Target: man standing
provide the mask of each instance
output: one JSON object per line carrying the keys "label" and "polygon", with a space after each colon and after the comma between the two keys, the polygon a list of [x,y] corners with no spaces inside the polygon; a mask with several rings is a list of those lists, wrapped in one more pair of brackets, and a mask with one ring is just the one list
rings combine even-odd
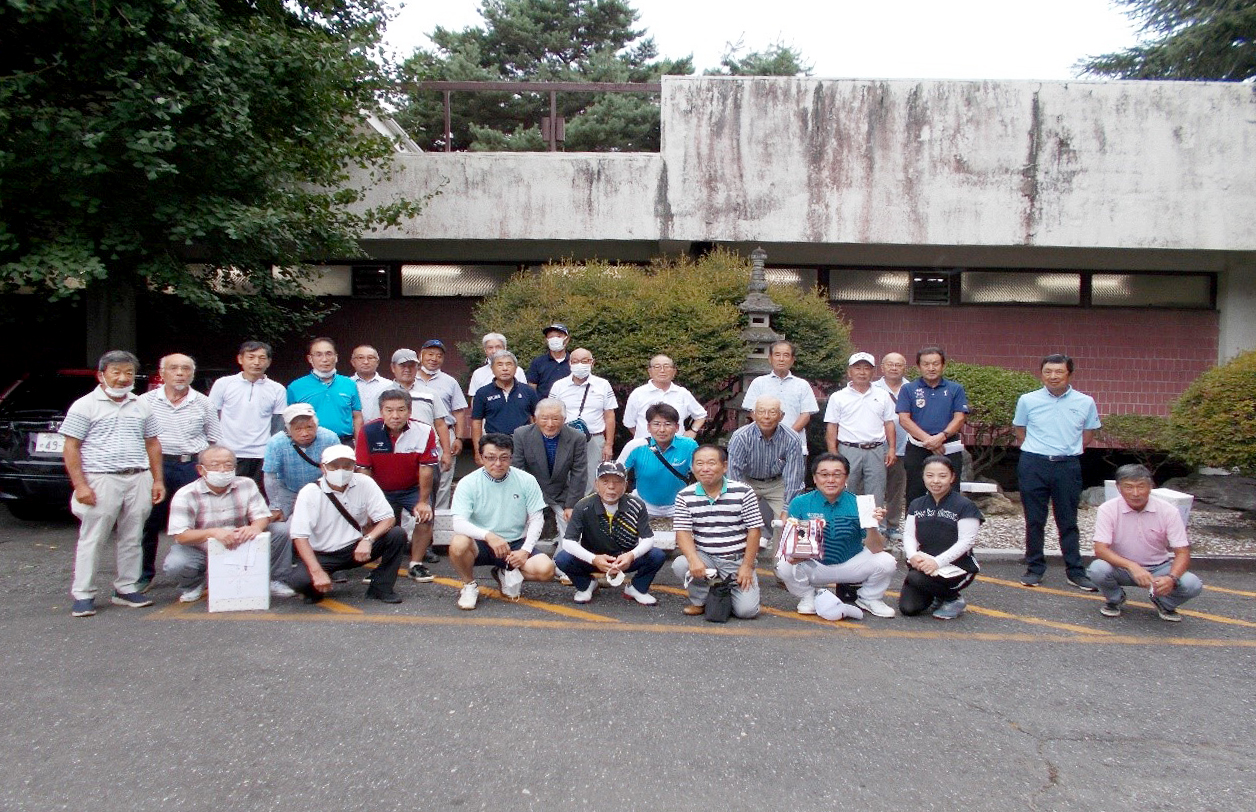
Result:
{"label": "man standing", "polygon": [[1053,354],[1043,358],[1039,365],[1044,388],[1019,396],[1013,422],[1021,448],[1017,471],[1025,521],[1026,572],[1020,582],[1027,586],[1040,586],[1046,570],[1044,534],[1049,502],[1053,510],[1068,581],[1083,591],[1094,592],[1098,589],[1087,575],[1080,553],[1077,513],[1082,491],[1081,455],[1100,425],[1095,399],[1074,389],[1070,383],[1075,361],[1067,355]]}
{"label": "man standing", "polygon": [[1151,495],[1153,484],[1150,471],[1141,464],[1120,466],[1115,475],[1120,496],[1104,503],[1098,510],[1094,534],[1095,557],[1088,569],[1088,574],[1107,601],[1099,610],[1106,617],[1116,617],[1122,614],[1122,605],[1126,599],[1122,586],[1136,585],[1148,591],[1160,618],[1166,621],[1181,622],[1178,606],[1201,594],[1203,582],[1188,570],[1190,562],[1190,547],[1182,517],[1172,505]]}
{"label": "man standing", "polygon": [[234,452],[237,460],[237,473],[262,484],[262,465],[267,443],[271,436],[283,430],[281,414],[288,404],[285,387],[265,376],[271,363],[272,351],[269,345],[260,341],[245,341],[239,348],[236,361],[241,368],[240,374],[218,379],[211,389],[209,397],[212,404],[218,410],[222,435],[222,444]]}
{"label": "man standing", "polygon": [[677,494],[688,485],[693,454],[699,445],[689,437],[678,437],[679,416],[672,406],[660,403],[650,406],[646,411],[647,424],[650,436],[643,440],[632,439],[622,450],[619,460],[627,469],[635,472],[636,489],[634,493],[644,501],[651,516],[669,516],[673,514]]}
{"label": "man standing", "polygon": [[907,363],[905,357],[898,353],[892,352],[882,356],[881,367],[883,377],[873,382],[873,386],[880,388],[889,394],[895,406],[893,421],[895,425],[895,457],[893,463],[886,466],[885,506],[886,510],[887,538],[896,542],[901,541],[902,534],[900,527],[904,511],[905,481],[904,457],[908,441],[908,433],[902,429],[897,412],[897,400],[904,382],[904,374]]}
{"label": "man standing", "polygon": [[[488,333],[482,339],[482,346],[485,358],[484,364],[473,371],[470,377],[466,393],[469,398],[474,398],[475,393],[494,378],[491,366],[491,358],[498,353],[508,349],[506,339],[501,333]],[[522,384],[528,383],[523,370],[516,367],[515,379]]]}
{"label": "man standing", "polygon": [[263,467],[265,478],[265,490],[272,513],[272,521],[285,521],[290,520],[297,495],[304,486],[317,480],[322,473],[319,461],[322,450],[339,443],[336,434],[320,426],[313,408],[309,403],[294,403],[285,409],[282,415],[286,432],[274,435],[267,444]]}
{"label": "man standing", "polygon": [[270,528],[270,594],[281,599],[296,595],[286,583],[292,568],[292,546],[283,522],[270,526],[270,512],[256,484],[249,478],[236,475],[234,453],[220,446],[211,446],[198,454],[198,478],[175,493],[170,503],[168,532],[175,540],[163,563],[163,573],[178,580],[181,603],[197,602],[203,596],[208,565],[207,542],[212,538],[231,550]]}
{"label": "man standing", "polygon": [[730,479],[747,484],[758,496],[766,527],[770,529],[772,518],[783,515],[785,508],[803,490],[805,458],[799,435],[782,427],[783,413],[778,399],[770,395],[762,395],[756,400],[753,412],[753,422],[736,430],[728,443],[729,473]]}
{"label": "man standing", "polygon": [[139,397],[149,408],[158,426],[158,437],[163,453],[163,480],[166,486],[166,498],[155,505],[145,523],[142,538],[142,566],[137,591],[147,592],[155,574],[158,534],[166,527],[171,501],[176,491],[198,479],[197,455],[221,438],[218,416],[208,397],[191,388],[190,384],[195,374],[195,361],[187,355],[171,354],[162,358],[159,367],[163,385]]}
{"label": "man standing", "polygon": [[492,360],[494,380],[479,389],[473,399],[471,436],[477,464],[483,464],[478,452],[481,438],[488,434],[503,434],[510,436],[519,427],[531,423],[538,400],[536,390],[526,385],[519,385],[516,380],[517,360],[513,353],[503,350],[495,355]]}
{"label": "man standing", "polygon": [[453,476],[453,467],[463,448],[463,438],[469,436],[468,414],[469,406],[456,379],[442,371],[446,353],[444,343],[437,339],[429,339],[421,347],[417,379],[439,396],[448,413],[444,419],[450,433],[450,460],[448,465],[442,465],[436,496],[436,508],[449,508]]}
{"label": "man standing", "polygon": [[111,603],[136,609],[153,605],[137,588],[141,573],[141,531],[152,506],[165,498],[159,429],[148,405],[131,392],[140,362],[131,352],[109,351],[98,360],[98,387],[72,403],[59,430],[64,437],[64,462],[74,490],[70,505],[80,524],[72,589],[74,617],[95,615],[95,577],[100,547],[114,534],[117,572]]}
{"label": "man standing", "polygon": [[775,571],[790,592],[799,598],[797,613],[808,615],[816,614],[815,599],[818,587],[829,584],[860,584],[855,602],[860,609],[878,617],[891,618],[897,613],[883,599],[896,569],[896,559],[883,549],[883,538],[876,528],[865,530],[860,526],[858,509],[854,495],[846,488],[849,464],[843,455],[824,453],[815,459],[812,470],[817,489],[798,496],[789,503],[788,514],[790,518],[805,520],[817,517],[824,518],[823,542],[824,554],[822,561],[778,559]]}
{"label": "man standing", "polygon": [[409,526],[411,557],[407,575],[417,582],[430,582],[434,579],[425,564],[425,557],[433,537],[433,484],[438,468],[439,455],[435,433],[431,426],[413,418],[410,394],[394,388],[380,396],[381,419],[365,424],[355,448],[357,466],[380,486],[388,503],[392,506],[398,527],[406,530]]}
{"label": "man standing", "polygon": [[474,566],[493,566],[492,574],[505,598],[518,599],[523,580],[546,582],[554,577],[554,563],[547,555],[532,552],[542,532],[545,501],[536,479],[526,472],[511,467],[513,444],[511,437],[503,434],[487,434],[480,438],[478,452],[484,466],[461,480],[452,500],[453,530],[448,557],[462,583],[457,604],[461,610],[475,610],[479,592],[474,577]]}
{"label": "man standing", "polygon": [[392,354],[391,367],[395,382],[395,388],[408,392],[412,398],[412,417],[431,426],[436,433],[441,455],[440,467],[447,471],[452,465],[452,442],[448,420],[449,412],[444,400],[436,391],[418,379],[419,360],[417,355],[412,349],[402,348]]}
{"label": "man standing", "polygon": [[571,375],[555,382],[550,391],[551,396],[561,400],[565,407],[565,421],[587,436],[587,465],[588,481],[585,488],[586,493],[593,491],[596,471],[600,463],[612,460],[615,431],[614,411],[618,406],[617,399],[609,382],[605,379],[592,374],[595,361],[591,351],[582,347],[570,352]]}
{"label": "man standing", "polygon": [[897,459],[893,401],[887,392],[871,383],[876,361],[870,353],[858,352],[850,357],[848,364],[848,386],[830,396],[826,410],[826,445],[830,454],[840,454],[847,459],[850,468],[846,486],[853,494],[873,494],[878,507],[884,506],[887,468]]}
{"label": "man standing", "polygon": [[548,396],[553,383],[569,375],[571,371],[566,349],[569,339],[569,332],[565,325],[557,322],[544,328],[543,332],[547,346],[547,352],[537,357],[531,362],[526,374],[527,381],[536,391],[538,398],[544,398]]}
{"label": "man standing", "polygon": [[681,418],[689,417],[693,420],[689,429],[682,432],[683,437],[694,438],[707,419],[707,412],[686,388],[673,382],[678,370],[673,360],[665,355],[657,355],[650,359],[648,369],[649,381],[636,389],[630,394],[626,402],[623,424],[634,432],[634,439],[644,440],[649,437],[648,419],[645,411],[654,404],[666,404],[672,406]]}
{"label": "man standing", "polygon": [[362,407],[356,384],[349,378],[336,372],[338,357],[334,342],[330,338],[320,337],[310,343],[306,361],[311,365],[311,373],[291,382],[286,390],[289,404],[304,402],[313,405],[320,426],[336,434],[343,443],[351,444],[362,423]]}
{"label": "man standing", "polygon": [[706,444],[693,453],[693,468],[698,481],[680,492],[676,498],[673,522],[677,547],[681,554],[673,563],[673,574],[683,581],[687,572],[691,579],[688,588],[690,603],[683,611],[690,616],[703,613],[709,588],[706,570],[714,568],[716,579],[735,577],[736,582],[732,589],[732,615],[746,620],[759,614],[759,589],[755,565],[763,522],[757,496],[746,484],[726,479],[727,455],[723,448]]}
{"label": "man standing", "polygon": [[666,559],[666,553],[653,547],[653,535],[644,503],[637,497],[625,494],[627,471],[621,463],[609,461],[600,464],[595,479],[595,492],[577,503],[562,541],[562,551],[557,554],[554,565],[568,574],[576,589],[573,599],[576,603],[590,603],[598,583],[594,575],[613,575],[617,573],[634,573],[632,580],[623,590],[624,597],[643,605],[655,605],[658,600],[648,593],[653,580]]}
{"label": "man standing", "polygon": [[796,349],[791,342],[782,340],[772,344],[769,350],[769,358],[772,369],[770,373],[755,378],[748,386],[740,407],[745,411],[753,412],[757,398],[766,395],[777,398],[784,415],[782,423],[800,437],[804,455],[808,454],[806,431],[812,417],[819,409],[813,389],[808,382],[792,374],[792,370],[796,357]]}
{"label": "man standing", "polygon": [[350,378],[357,387],[361,409],[363,423],[380,418],[378,402],[379,395],[393,387],[393,382],[376,373],[381,359],[377,350],[369,345],[361,345],[354,348],[351,357],[351,363],[354,373]]}
{"label": "man standing", "polygon": [[554,513],[559,538],[564,537],[573,508],[585,494],[585,485],[587,481],[585,437],[582,433],[564,424],[565,410],[561,401],[548,396],[537,404],[534,424],[520,427],[514,431],[512,466],[525,471],[535,477],[542,491],[546,504]]}
{"label": "man standing", "polygon": [[946,361],[944,351],[938,346],[928,346],[917,352],[916,363],[921,375],[901,389],[896,407],[902,429],[908,433],[908,445],[904,459],[906,483],[905,501],[909,504],[926,493],[923,478],[923,462],[929,456],[936,454],[950,457],[955,471],[962,471],[963,451],[959,434],[964,424],[969,407],[966,393],[961,384],[943,377]]}
{"label": "man standing", "polygon": [[318,603],[332,588],[332,574],[341,570],[357,568],[371,561],[379,561],[371,576],[365,596],[391,605],[403,602],[394,587],[406,540],[403,531],[395,525],[393,510],[378,485],[369,476],[354,473],[355,451],[346,445],[334,445],[321,452],[322,477],[303,488],[297,498],[290,527],[290,534],[299,560],[290,579],[291,588],[303,595],[306,603]]}

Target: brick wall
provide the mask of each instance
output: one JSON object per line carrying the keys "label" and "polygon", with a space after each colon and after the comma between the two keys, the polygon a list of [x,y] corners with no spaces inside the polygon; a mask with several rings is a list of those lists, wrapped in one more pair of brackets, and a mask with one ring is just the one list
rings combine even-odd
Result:
{"label": "brick wall", "polygon": [[878,356],[896,350],[913,362],[916,349],[932,343],[944,347],[949,359],[1036,372],[1041,356],[1054,352],[1066,352],[1076,360],[1075,387],[1095,397],[1101,414],[1145,413],[1166,414],[1170,404],[1198,375],[1215,364],[1218,350],[1219,314],[1214,311],[1017,307],[941,307],[871,304],[846,304],[837,309],[852,323],[855,346]]}

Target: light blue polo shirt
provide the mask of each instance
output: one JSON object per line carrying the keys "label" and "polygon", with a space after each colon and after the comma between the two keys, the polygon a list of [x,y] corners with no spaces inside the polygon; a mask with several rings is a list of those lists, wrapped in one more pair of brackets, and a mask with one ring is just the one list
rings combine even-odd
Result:
{"label": "light blue polo shirt", "polygon": [[1021,446],[1022,451],[1047,456],[1076,456],[1083,453],[1083,431],[1101,428],[1096,404],[1093,398],[1070,387],[1062,395],[1053,397],[1046,387],[1023,395],[1018,399],[1013,422],[1014,426],[1026,428],[1026,437]]}
{"label": "light blue polo shirt", "polygon": [[537,480],[529,473],[512,467],[503,481],[497,483],[481,468],[459,481],[454,491],[451,506],[452,513],[476,526],[490,531],[509,542],[524,539],[529,514],[545,510],[545,501]]}
{"label": "light blue polo shirt", "polygon": [[[669,507],[673,505],[677,495],[688,483],[682,480],[665,467],[653,450],[656,444],[652,437],[647,440],[633,440],[626,446],[619,459],[628,469],[635,471],[637,495],[650,506]],[[662,452],[665,459],[683,476],[689,473],[693,455],[699,445],[691,437],[675,436],[666,451]]]}
{"label": "light blue polo shirt", "polygon": [[312,404],[320,426],[342,436],[351,435],[353,431],[352,411],[361,411],[362,407],[357,385],[351,378],[338,374],[334,375],[328,382],[324,382],[312,372],[291,382],[287,388],[287,400],[289,404],[303,402]]}

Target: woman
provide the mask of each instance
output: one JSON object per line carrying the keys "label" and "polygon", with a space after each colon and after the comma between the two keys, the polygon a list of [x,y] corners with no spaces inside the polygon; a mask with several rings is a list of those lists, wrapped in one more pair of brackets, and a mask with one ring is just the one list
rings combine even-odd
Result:
{"label": "woman", "polygon": [[900,594],[899,607],[903,615],[912,616],[929,610],[936,619],[946,620],[958,618],[966,609],[966,604],[960,593],[974,580],[979,568],[971,553],[983,517],[978,508],[954,488],[958,478],[952,462],[946,456],[934,455],[924,461],[922,474],[927,495],[914,499],[908,507],[903,542],[908,572]]}

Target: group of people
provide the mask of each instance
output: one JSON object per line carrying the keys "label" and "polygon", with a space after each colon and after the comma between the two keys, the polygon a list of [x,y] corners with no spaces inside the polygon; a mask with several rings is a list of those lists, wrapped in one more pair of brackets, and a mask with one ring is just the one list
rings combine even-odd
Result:
{"label": "group of people", "polygon": [[[688,589],[687,615],[703,614],[712,588],[731,594],[731,614],[745,619],[759,613],[759,550],[773,556],[774,525],[795,521],[822,528],[822,545],[802,555],[776,554],[776,576],[798,600],[797,612],[828,617],[896,616],[884,598],[898,566],[890,547],[900,543],[907,568],[897,611],[954,620],[966,610],[962,593],[979,571],[972,552],[983,516],[960,491],[961,433],[969,405],[962,385],[944,377],[946,357],[938,346],[917,352],[918,379],[905,381],[907,358],[892,352],[881,359],[882,378],[873,380],[877,359],[862,351],[849,357],[846,386],[828,398],[824,451],[809,462],[805,428],[819,410],[813,387],[791,373],[798,349],[783,340],[770,347],[771,371],[750,383],[741,404],[752,420],[732,433],[726,447],[696,442],[708,412],[676,379],[677,365],[665,354],[649,359],[648,381],[630,392],[621,418],[634,437],[615,455],[617,397],[587,348],[568,349],[570,331],[559,322],[543,328],[548,349],[523,371],[502,334],[484,335],[485,364],[475,370],[465,391],[443,368],[446,347],[438,338],[392,352],[391,379],[381,376],[379,351],[364,344],[351,351],[352,376],[337,373],[338,351],[332,339],[316,338],[307,349],[310,372],[284,387],[266,376],[273,352],[264,342],[247,341],[238,350],[239,373],[216,381],[207,397],[190,388],[195,361],[179,353],[160,359],[161,386],[137,397],[131,390],[140,362],[128,352],[108,352],[98,361],[98,387],[72,405],[61,428],[80,532],[72,593],[74,616],[94,615],[98,550],[113,532],[118,562],[111,602],[128,607],[148,607],[161,529],[175,540],[162,566],[188,603],[204,595],[209,539],[231,548],[269,534],[271,595],[319,602],[349,570],[375,562],[365,580],[367,597],[396,604],[399,568],[419,583],[429,582],[435,511],[447,507],[453,515],[448,559],[460,582],[457,607],[472,611],[480,595],[474,568],[487,566],[502,595],[518,599],[524,581],[563,580],[578,604],[591,602],[600,583],[622,585],[624,598],[649,606],[658,602],[649,590],[668,555],[656,545],[653,521],[669,516],[678,554],[671,568]],[[1094,400],[1070,387],[1073,360],[1054,354],[1040,364],[1044,388],[1020,397],[1014,422],[1022,443],[1019,475],[1026,520],[1026,586],[1041,584],[1046,569],[1042,549],[1048,503],[1054,509],[1068,580],[1082,590],[1104,592],[1103,615],[1120,615],[1125,584],[1146,587],[1164,620],[1181,619],[1175,609],[1202,588],[1189,566],[1189,545],[1177,510],[1151,495],[1151,475],[1138,465],[1117,470],[1119,497],[1101,507],[1095,533],[1095,559],[1087,570],[1080,557],[1076,514],[1081,490],[1080,453],[1099,425]],[[453,463],[469,438],[477,469],[453,486]],[[560,541],[553,559],[538,550],[547,510],[552,513]],[[876,508],[862,520],[856,495],[871,496]],[[808,469],[815,489],[803,490]]]}

